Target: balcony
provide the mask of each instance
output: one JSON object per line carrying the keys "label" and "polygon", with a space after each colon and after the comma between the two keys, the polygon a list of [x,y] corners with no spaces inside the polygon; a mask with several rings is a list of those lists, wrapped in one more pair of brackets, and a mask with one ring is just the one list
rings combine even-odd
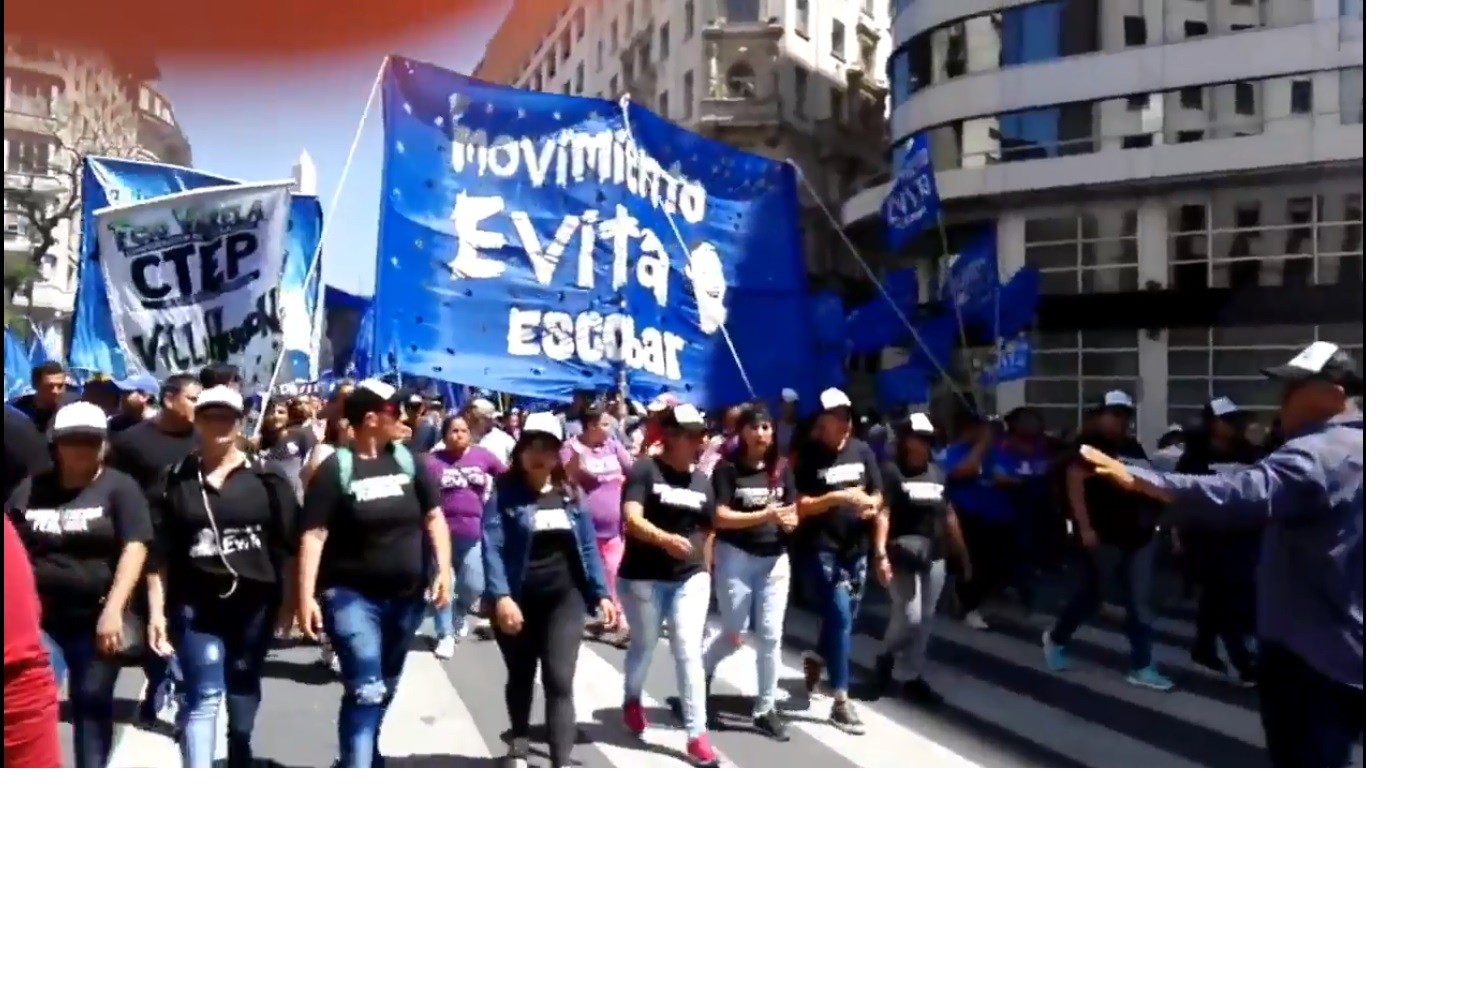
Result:
{"label": "balcony", "polygon": [[708,0],[704,8],[703,35],[706,40],[735,39],[778,40],[784,33],[785,0]]}
{"label": "balcony", "polygon": [[15,116],[40,121],[51,121],[54,117],[54,104],[52,99],[43,95],[12,92],[6,92],[5,104],[6,127],[13,125],[10,117]]}
{"label": "balcony", "polygon": [[65,189],[64,176],[56,173],[40,173],[19,171],[7,171],[4,175],[4,188],[7,195],[18,194],[57,194]]}
{"label": "balcony", "polygon": [[774,129],[780,127],[784,118],[779,98],[735,97],[711,97],[700,101],[699,126],[713,129],[766,128]]}
{"label": "balcony", "polygon": [[190,144],[179,127],[172,121],[142,109],[138,116],[137,140],[140,150],[160,162],[188,167],[192,162],[192,152]]}

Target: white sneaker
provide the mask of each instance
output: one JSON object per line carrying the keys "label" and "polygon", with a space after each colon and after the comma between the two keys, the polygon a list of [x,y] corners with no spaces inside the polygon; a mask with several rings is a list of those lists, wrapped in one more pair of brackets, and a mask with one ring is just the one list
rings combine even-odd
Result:
{"label": "white sneaker", "polygon": [[465,639],[469,636],[471,629],[469,618],[464,617],[457,620],[454,629],[454,634],[457,639]]}
{"label": "white sneaker", "polygon": [[971,628],[983,631],[989,629],[989,624],[979,610],[972,610],[964,619],[965,624]]}
{"label": "white sneaker", "polygon": [[454,654],[456,641],[454,637],[449,635],[441,637],[438,639],[434,649],[434,653],[437,658],[443,660],[450,660]]}

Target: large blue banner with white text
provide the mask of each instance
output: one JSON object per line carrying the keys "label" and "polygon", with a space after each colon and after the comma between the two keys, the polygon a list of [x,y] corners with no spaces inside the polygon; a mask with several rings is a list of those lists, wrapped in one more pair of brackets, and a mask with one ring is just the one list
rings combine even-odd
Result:
{"label": "large blue banner with white text", "polygon": [[[374,321],[377,363],[392,345],[398,370],[528,397],[565,400],[573,390],[614,388],[624,362],[630,394],[643,401],[667,391],[708,407],[748,399],[746,375],[760,397],[775,398],[785,386],[808,386],[807,292],[799,230],[796,179],[789,166],[738,151],[676,126],[633,104],[628,115],[610,101],[520,90],[480,82],[422,63],[392,58],[384,82],[385,154]],[[726,331],[738,352],[742,373],[725,340]]]}
{"label": "large blue banner with white text", "polygon": [[[114,326],[96,243],[93,216],[99,209],[137,203],[171,194],[241,183],[229,178],[177,166],[117,158],[90,157],[82,168],[80,198],[82,223],[79,271],[72,338],[67,360],[71,366],[120,378],[129,374]],[[287,260],[279,292],[279,316],[283,323],[284,344],[288,351],[281,374],[283,380],[308,377],[317,353],[310,350],[318,344],[317,318],[320,265],[307,269],[323,234],[323,213],[317,197],[294,194],[291,207]]]}

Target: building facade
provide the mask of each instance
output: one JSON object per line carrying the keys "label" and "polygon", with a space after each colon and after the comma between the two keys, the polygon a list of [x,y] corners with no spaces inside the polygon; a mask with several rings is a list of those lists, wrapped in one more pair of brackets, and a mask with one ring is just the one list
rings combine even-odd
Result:
{"label": "building facade", "polygon": [[[1278,392],[1258,371],[1318,337],[1361,351],[1364,334],[1364,8],[1361,0],[897,0],[893,15],[891,142],[927,133],[951,241],[962,241],[984,223],[995,223],[1003,273],[1028,264],[1040,270],[1042,289],[1031,378],[998,387],[997,410],[1028,404],[1042,408],[1054,427],[1069,427],[1109,388],[1139,393],[1141,432],[1155,437],[1170,423],[1187,422],[1215,394],[1270,412]],[[864,241],[875,236],[886,183],[853,196],[843,211],[850,232]],[[938,278],[942,243],[934,237],[920,261]]]}
{"label": "building facade", "polygon": [[67,330],[75,292],[80,229],[76,220],[80,194],[80,168],[84,155],[121,156],[189,166],[192,152],[169,103],[156,86],[158,69],[149,58],[125,60],[66,51],[7,37],[5,51],[4,172],[5,191],[5,247],[7,291],[17,287],[20,270],[28,270],[23,287],[14,290],[9,302],[41,329],[55,324]]}
{"label": "building facade", "polygon": [[891,50],[884,0],[548,0],[514,5],[473,74],[483,79],[523,88],[605,98],[625,95],[672,121],[756,154],[797,161],[807,178],[802,194],[808,266],[818,280],[861,274],[827,213],[839,222],[843,202],[887,174],[885,65]]}

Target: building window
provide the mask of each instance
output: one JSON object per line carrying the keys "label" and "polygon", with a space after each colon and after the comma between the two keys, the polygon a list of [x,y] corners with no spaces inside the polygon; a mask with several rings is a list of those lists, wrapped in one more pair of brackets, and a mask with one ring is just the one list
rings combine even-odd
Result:
{"label": "building window", "polygon": [[577,42],[583,38],[585,34],[586,22],[585,10],[581,9],[577,9],[574,19],[574,35]]}
{"label": "building window", "polygon": [[620,92],[619,81],[619,76],[613,75],[610,81],[609,88],[609,97],[613,99],[618,98]]}
{"label": "building window", "polygon": [[858,42],[859,57],[858,61],[863,70],[869,78],[874,77],[876,70],[876,43],[859,35]]}
{"label": "building window", "polygon": [[572,51],[572,46],[570,34],[567,30],[561,34],[559,38],[559,58],[562,63],[570,58]]}
{"label": "building window", "polygon": [[610,27],[610,45],[614,56],[619,49],[619,21],[613,20]]}
{"label": "building window", "polygon": [[1343,124],[1364,124],[1364,68],[1340,69],[1338,81],[1340,121]]}
{"label": "building window", "polygon": [[840,123],[844,121],[845,117],[845,110],[844,93],[835,87],[829,90],[830,103],[829,110],[831,119]]}
{"label": "building window", "polygon": [[660,59],[666,59],[669,57],[670,45],[670,38],[669,25],[665,22],[660,26],[658,34],[658,55]]}
{"label": "building window", "polygon": [[1138,212],[1133,206],[1110,205],[1079,210],[1056,211],[1028,217],[1025,229],[1025,264],[1038,269],[1042,293],[1068,294],[1135,291],[1138,287]]}
{"label": "building window", "polygon": [[1137,134],[1121,138],[1122,150],[1151,148],[1154,144],[1154,134]]}
{"label": "building window", "polygon": [[604,56],[604,41],[598,38],[595,54],[595,61],[594,68],[598,71],[603,68]]}
{"label": "building window", "polygon": [[809,0],[796,0],[796,17],[794,29],[797,34],[809,39],[811,35],[810,25],[811,15]]}
{"label": "building window", "polygon": [[1253,83],[1247,82],[1239,82],[1234,84],[1234,112],[1239,115],[1256,115],[1256,102],[1255,89]]}
{"label": "building window", "polygon": [[846,44],[846,27],[842,21],[834,18],[832,22],[830,51],[833,57],[839,60],[845,60]]}
{"label": "building window", "polygon": [[6,173],[16,173],[34,175],[45,175],[50,173],[57,141],[53,137],[21,130],[5,130],[5,155],[4,168]]}
{"label": "building window", "polygon": [[632,32],[635,26],[635,17],[634,0],[627,0],[625,7],[625,18],[626,30],[628,35]]}
{"label": "building window", "polygon": [[1291,83],[1290,95],[1291,115],[1304,115],[1313,112],[1313,85],[1310,79],[1297,79]]}
{"label": "building window", "polygon": [[565,95],[571,95],[571,84],[570,80],[567,80],[562,83],[562,93]]}
{"label": "building window", "polygon": [[808,117],[810,70],[804,65],[795,65],[793,70],[796,115],[801,118]]}
{"label": "building window", "polygon": [[1129,96],[1125,101],[1126,109],[1134,111],[1141,111],[1147,109],[1149,105],[1150,97],[1149,93],[1142,93]]}
{"label": "building window", "polygon": [[667,92],[664,91],[659,94],[658,101],[658,114],[666,119],[669,115],[669,97]]}
{"label": "building window", "polygon": [[578,63],[575,68],[574,81],[573,87],[576,94],[584,94],[585,85],[584,80],[585,73],[583,63]]}
{"label": "building window", "polygon": [[1026,382],[1026,403],[1041,413],[1046,427],[1052,432],[1075,432],[1080,426],[1085,412],[1099,402],[1111,390],[1122,390],[1137,396],[1141,392],[1138,331],[1132,329],[1105,328],[1090,331],[1064,330],[1037,330],[1032,333],[1033,375]]}
{"label": "building window", "polygon": [[683,76],[683,116],[685,121],[692,119],[694,115],[694,74],[692,70],[686,70]]}
{"label": "building window", "polygon": [[1146,44],[1148,36],[1146,19],[1142,16],[1124,16],[1123,23],[1126,47],[1142,46]]}
{"label": "building window", "polygon": [[1209,32],[1207,23],[1202,21],[1192,20],[1186,20],[1183,25],[1184,33],[1184,37],[1191,38],[1207,36]]}
{"label": "building window", "polygon": [[1359,361],[1363,354],[1365,329],[1360,323],[1286,326],[1216,326],[1209,328],[1174,328],[1167,332],[1168,354],[1168,421],[1188,425],[1199,420],[1202,407],[1214,397],[1228,397],[1245,409],[1267,419],[1279,409],[1280,384],[1261,375],[1264,368],[1285,362],[1311,342],[1324,339],[1352,352]]}
{"label": "building window", "polygon": [[684,36],[685,40],[693,37],[695,30],[695,9],[693,0],[685,0],[684,9]]}

